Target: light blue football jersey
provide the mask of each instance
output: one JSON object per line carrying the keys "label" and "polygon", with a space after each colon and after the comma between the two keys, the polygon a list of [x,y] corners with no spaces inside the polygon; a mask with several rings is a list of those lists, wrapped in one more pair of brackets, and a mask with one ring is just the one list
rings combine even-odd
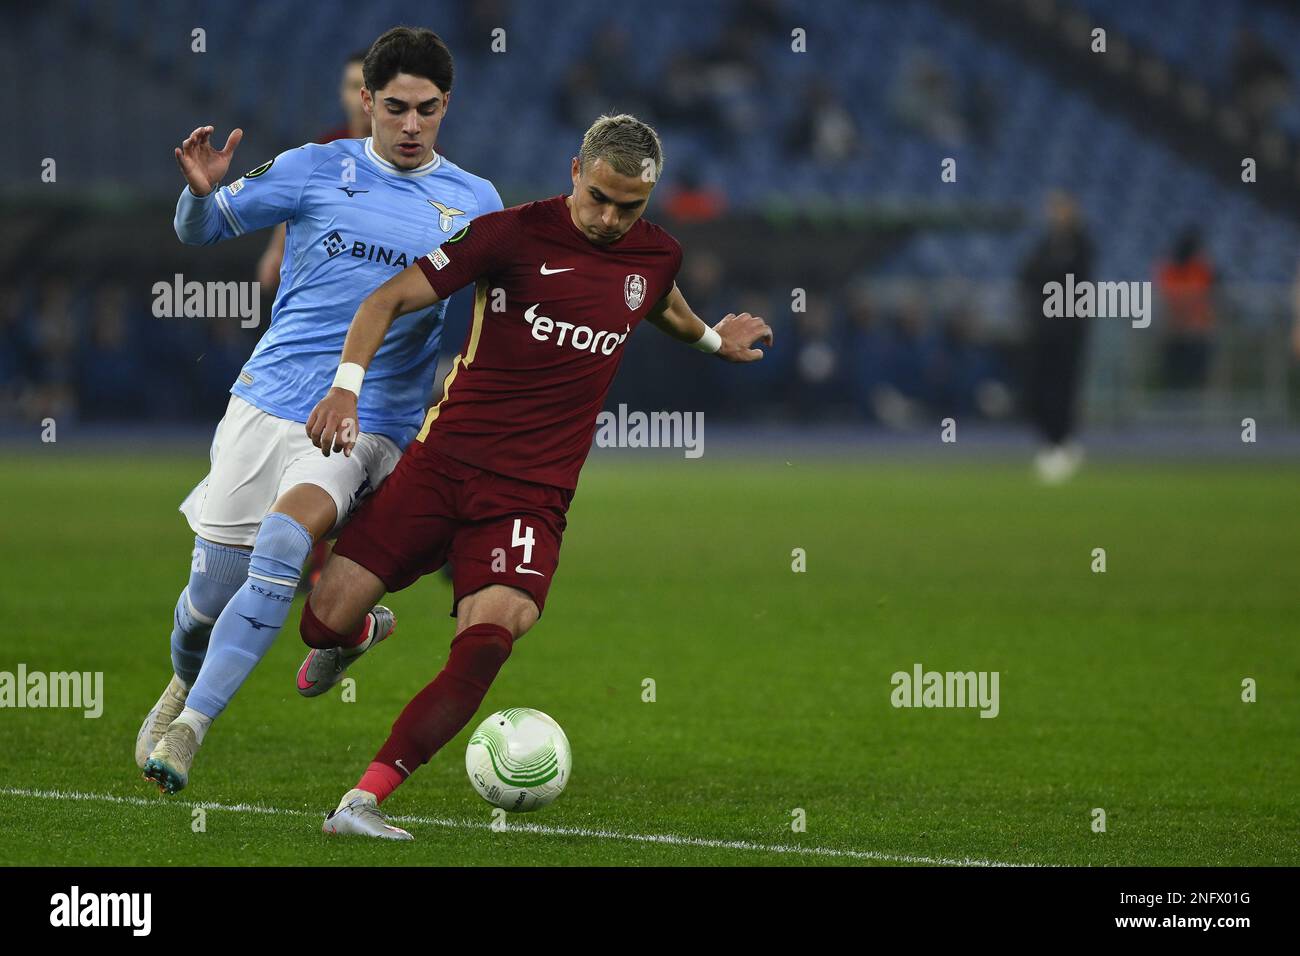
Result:
{"label": "light blue football jersey", "polygon": [[[357,307],[376,287],[442,243],[474,217],[503,208],[499,194],[488,180],[472,175],[438,154],[424,166],[405,172],[379,156],[368,137],[305,145],[288,151],[200,200],[184,189],[177,208],[175,227],[183,242],[212,243],[283,222],[287,223],[286,245],[270,324],[230,391],[271,415],[302,423],[331,386],[347,332]],[[388,436],[403,449],[419,430],[430,398],[446,304],[441,302],[431,308],[397,318],[367,371],[358,406],[361,430]]]}

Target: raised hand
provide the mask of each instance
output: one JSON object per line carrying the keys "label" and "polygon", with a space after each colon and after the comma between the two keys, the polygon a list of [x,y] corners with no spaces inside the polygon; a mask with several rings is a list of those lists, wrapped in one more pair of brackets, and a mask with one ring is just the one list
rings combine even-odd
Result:
{"label": "raised hand", "polygon": [[194,130],[174,153],[179,166],[185,177],[192,192],[198,196],[205,196],[218,186],[228,170],[234,151],[242,139],[242,129],[236,128],[229,135],[224,148],[215,150],[210,141],[214,128],[209,125]]}
{"label": "raised hand", "polygon": [[750,362],[762,359],[764,355],[763,351],[752,346],[760,342],[770,348],[773,343],[773,331],[761,317],[754,316],[747,313],[727,314],[714,328],[723,341],[717,354],[728,361],[737,362]]}

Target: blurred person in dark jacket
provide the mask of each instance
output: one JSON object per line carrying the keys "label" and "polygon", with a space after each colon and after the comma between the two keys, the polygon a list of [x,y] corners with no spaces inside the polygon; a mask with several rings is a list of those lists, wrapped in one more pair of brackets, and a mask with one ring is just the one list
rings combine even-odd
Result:
{"label": "blurred person in dark jacket", "polygon": [[1045,286],[1051,282],[1066,284],[1066,276],[1073,274],[1074,282],[1091,281],[1095,248],[1072,196],[1056,190],[1048,195],[1045,207],[1048,229],[1023,262],[1019,277],[1023,312],[1027,324],[1025,397],[1028,415],[1044,444],[1034,463],[1042,481],[1053,484],[1070,479],[1082,462],[1082,450],[1074,439],[1077,426],[1078,400],[1087,341],[1087,318],[1045,316]]}

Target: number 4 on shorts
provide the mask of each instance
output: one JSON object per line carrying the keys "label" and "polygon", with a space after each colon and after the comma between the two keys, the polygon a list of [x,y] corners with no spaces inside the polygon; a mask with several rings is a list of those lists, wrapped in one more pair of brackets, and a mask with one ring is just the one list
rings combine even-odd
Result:
{"label": "number 4 on shorts", "polygon": [[521,519],[515,518],[512,536],[512,547],[524,547],[523,561],[516,567],[515,572],[522,574],[534,574],[542,576],[541,572],[526,567],[531,561],[532,553],[535,540],[532,527],[523,526]]}

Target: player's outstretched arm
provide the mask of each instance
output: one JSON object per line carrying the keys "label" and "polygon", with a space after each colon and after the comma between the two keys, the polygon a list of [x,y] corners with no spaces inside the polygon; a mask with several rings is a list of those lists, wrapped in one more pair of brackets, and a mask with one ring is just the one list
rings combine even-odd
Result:
{"label": "player's outstretched arm", "polygon": [[418,266],[411,266],[381,285],[361,303],[349,327],[334,385],[312,411],[306,424],[307,434],[326,457],[333,451],[341,451],[349,457],[358,437],[357,402],[365,371],[382,344],[388,330],[398,316],[435,305],[440,300]]}
{"label": "player's outstretched arm", "polygon": [[748,362],[761,360],[764,351],[752,347],[760,342],[770,348],[774,342],[772,330],[762,318],[745,313],[726,315],[721,321],[711,328],[691,310],[675,283],[672,289],[648,316],[650,322],[672,337],[733,362]]}

